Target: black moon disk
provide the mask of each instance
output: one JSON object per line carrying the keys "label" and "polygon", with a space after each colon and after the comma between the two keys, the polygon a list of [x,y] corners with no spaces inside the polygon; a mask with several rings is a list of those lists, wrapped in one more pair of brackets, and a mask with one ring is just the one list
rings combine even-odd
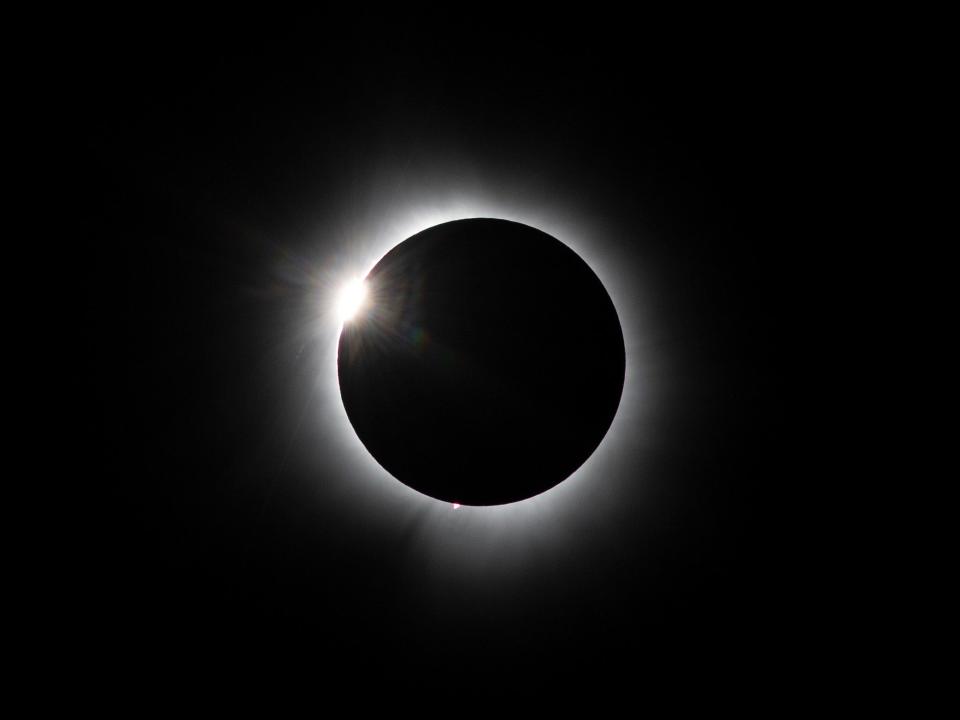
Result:
{"label": "black moon disk", "polygon": [[524,224],[496,219],[465,219],[437,225],[412,236],[389,251],[367,275],[368,305],[343,327],[338,348],[338,377],[345,410],[362,443],[382,466],[404,484],[434,498],[463,505],[498,505],[533,497],[562,482],[588,459],[608,431],[619,405],[625,374],[624,340],[616,310],[600,280],[577,254],[552,236]]}

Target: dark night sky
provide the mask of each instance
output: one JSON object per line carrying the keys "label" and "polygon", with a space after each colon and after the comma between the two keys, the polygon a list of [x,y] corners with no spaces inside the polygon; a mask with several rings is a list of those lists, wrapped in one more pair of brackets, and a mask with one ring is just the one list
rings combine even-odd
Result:
{"label": "dark night sky", "polygon": [[[676,657],[773,657],[785,653],[802,627],[804,602],[790,537],[798,477],[789,412],[790,319],[799,275],[794,202],[806,119],[803,45],[775,30],[761,39],[729,18],[736,30],[643,22],[572,22],[563,27],[529,22],[361,21],[322,17],[250,32],[206,23],[191,30],[146,21],[123,35],[102,29],[76,52],[69,72],[80,117],[82,236],[94,261],[85,310],[95,497],[89,531],[96,542],[85,574],[86,624],[97,628],[98,644],[161,659],[209,649],[282,645],[368,667],[444,667],[452,677],[515,671],[544,677],[609,660],[624,675],[668,646]],[[349,491],[353,467],[316,438],[337,433],[303,408],[322,354],[303,320],[319,296],[301,277],[335,275],[332,259],[348,254],[358,230],[376,223],[379,211],[454,185],[496,195],[507,185],[548,213],[553,196],[563,217],[590,217],[589,227],[604,227],[619,257],[633,258],[645,308],[618,307],[649,319],[644,341],[659,361],[650,386],[658,410],[635,432],[637,447],[598,506],[538,520],[518,536],[534,551],[487,561],[512,570],[419,565],[448,538],[372,492]],[[467,554],[474,536],[457,536]]]}

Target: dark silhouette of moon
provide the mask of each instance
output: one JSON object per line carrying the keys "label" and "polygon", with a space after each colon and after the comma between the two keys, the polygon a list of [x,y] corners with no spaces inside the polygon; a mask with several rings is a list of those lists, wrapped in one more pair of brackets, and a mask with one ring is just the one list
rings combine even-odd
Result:
{"label": "dark silhouette of moon", "polygon": [[498,219],[467,219],[436,225],[407,239],[388,252],[367,275],[368,305],[342,328],[338,351],[338,372],[341,394],[348,418],[365,447],[389,473],[410,487],[436,499],[466,505],[494,505],[514,502],[540,494],[568,478],[596,450],[616,415],[624,383],[625,353],[622,331],[614,305],[598,277],[574,251],[550,235],[527,225]]}

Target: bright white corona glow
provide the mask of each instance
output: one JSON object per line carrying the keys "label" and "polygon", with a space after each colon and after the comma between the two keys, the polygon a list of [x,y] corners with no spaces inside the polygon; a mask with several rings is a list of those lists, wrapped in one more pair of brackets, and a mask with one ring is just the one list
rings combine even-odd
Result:
{"label": "bright white corona glow", "polygon": [[367,291],[365,283],[360,278],[349,282],[342,287],[338,294],[336,302],[336,313],[339,320],[344,323],[354,318],[363,307],[367,297]]}
{"label": "bright white corona glow", "polygon": [[[284,255],[278,271],[298,284],[313,298],[319,290],[328,298],[321,313],[313,302],[296,306],[310,309],[287,339],[292,358],[304,347],[315,347],[310,386],[296,374],[291,382],[303,398],[289,417],[293,432],[312,438],[300,462],[323,469],[324,482],[315,485],[317,507],[352,515],[359,531],[397,539],[415,579],[427,580],[433,598],[442,603],[452,576],[486,589],[492,581],[522,583],[539,567],[551,567],[585,550],[581,538],[604,533],[613,520],[624,522],[624,508],[629,508],[631,522],[649,509],[637,496],[656,486],[657,476],[647,458],[656,445],[656,421],[662,396],[657,387],[669,391],[673,380],[650,309],[656,305],[656,280],[634,248],[645,247],[643,226],[624,227],[589,206],[568,186],[544,181],[544,175],[506,175],[491,167],[481,178],[463,174],[462,164],[410,173],[402,169],[370,170],[366,191],[351,196],[340,211],[319,217],[310,234],[317,238],[315,253],[292,252]],[[356,304],[358,283],[343,286],[345,278],[364,278],[388,251],[416,233],[440,223],[464,218],[499,218],[520,222],[544,231],[573,249],[601,279],[617,309],[626,343],[626,377],[618,413],[600,445],[576,472],[550,490],[519,502],[461,513],[454,503],[432,499],[401,483],[380,466],[358,437],[345,413],[338,381],[338,344],[348,311],[337,313],[340,288],[353,287],[342,306],[363,312],[363,300]],[[372,306],[374,289],[368,285],[367,311]]]}

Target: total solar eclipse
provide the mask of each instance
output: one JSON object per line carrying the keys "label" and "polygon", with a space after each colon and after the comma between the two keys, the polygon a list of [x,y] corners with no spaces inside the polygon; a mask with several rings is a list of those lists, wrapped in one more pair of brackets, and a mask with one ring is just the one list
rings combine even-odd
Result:
{"label": "total solar eclipse", "polygon": [[419,232],[396,246],[375,265],[364,280],[346,289],[339,308],[344,321],[338,348],[338,378],[345,411],[362,444],[388,472],[407,486],[434,498],[460,505],[496,505],[516,502],[540,494],[566,479],[590,457],[608,431],[619,405],[625,374],[624,340],[616,310],[605,288],[589,266],[570,247],[534,227],[506,220],[477,218],[443,223]]}

